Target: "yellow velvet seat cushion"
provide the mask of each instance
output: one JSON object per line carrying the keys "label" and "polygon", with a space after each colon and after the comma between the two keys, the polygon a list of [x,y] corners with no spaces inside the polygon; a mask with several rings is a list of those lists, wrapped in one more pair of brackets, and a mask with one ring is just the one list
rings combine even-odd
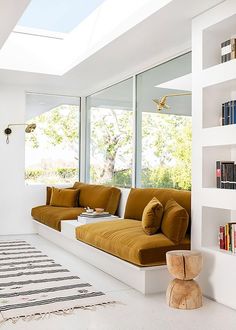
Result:
{"label": "yellow velvet seat cushion", "polygon": [[153,197],[153,198],[147,205],[144,209],[142,217],[142,227],[145,233],[149,235],[152,235],[156,233],[160,227],[163,213],[163,207],[159,200],[155,197]]}
{"label": "yellow velvet seat cushion", "polygon": [[179,243],[185,236],[188,226],[189,220],[189,216],[186,210],[175,201],[176,200],[171,199],[166,203],[163,216],[161,228],[162,232],[171,240],[175,243]]}
{"label": "yellow velvet seat cushion", "polygon": [[79,207],[70,208],[66,207],[56,207],[48,205],[41,205],[43,206],[39,206],[32,208],[31,214],[33,218],[41,223],[46,225],[56,230],[60,231],[61,229],[61,220],[66,220],[77,219],[78,216],[83,212],[84,212],[84,209]]}
{"label": "yellow velvet seat cushion", "polygon": [[83,225],[76,228],[76,235],[77,239],[83,242],[109,253],[131,263],[140,266],[144,266],[161,265],[166,264],[166,252],[170,250],[179,249],[190,249],[190,242],[189,237],[184,238],[179,244],[175,244],[163,234],[159,233],[149,236],[144,233],[141,222],[130,219],[123,220],[107,221],[96,223]]}
{"label": "yellow velvet seat cushion", "polygon": [[63,189],[52,187],[51,194],[50,202],[50,206],[67,207],[74,207],[78,206],[78,199],[79,189]]}
{"label": "yellow velvet seat cushion", "polygon": [[88,206],[93,209],[98,208],[102,208],[107,212],[111,214],[115,214],[118,208],[119,204],[120,196],[121,194],[120,189],[114,187],[99,185],[83,183],[79,182],[75,182],[73,188],[78,189],[80,190],[79,197],[79,206],[83,207],[87,207]]}

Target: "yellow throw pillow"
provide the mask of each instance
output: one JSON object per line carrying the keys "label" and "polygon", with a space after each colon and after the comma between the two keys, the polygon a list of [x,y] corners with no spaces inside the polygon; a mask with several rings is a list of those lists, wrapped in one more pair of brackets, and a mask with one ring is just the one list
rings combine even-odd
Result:
{"label": "yellow throw pillow", "polygon": [[161,226],[161,229],[164,235],[177,244],[185,237],[188,226],[189,220],[189,216],[186,210],[175,201],[175,200],[172,199],[168,201],[167,202],[165,206],[164,213]]}
{"label": "yellow throw pillow", "polygon": [[46,205],[50,205],[51,195],[52,191],[52,187],[47,186],[46,189]]}
{"label": "yellow throw pillow", "polygon": [[51,206],[68,207],[77,207],[78,205],[78,199],[79,189],[61,189],[53,187],[52,186],[50,204]]}
{"label": "yellow throw pillow", "polygon": [[163,213],[163,207],[160,201],[155,197],[145,206],[142,217],[142,227],[145,233],[149,235],[152,235],[156,233],[160,227]]}

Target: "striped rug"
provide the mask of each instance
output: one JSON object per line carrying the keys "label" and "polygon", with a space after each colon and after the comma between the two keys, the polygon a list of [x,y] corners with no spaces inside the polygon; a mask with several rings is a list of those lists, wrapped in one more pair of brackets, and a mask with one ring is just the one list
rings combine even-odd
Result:
{"label": "striped rug", "polygon": [[88,309],[94,306],[103,305],[114,303],[114,301],[109,300],[103,292],[95,290],[90,284],[76,276],[42,252],[33,247],[25,241],[21,240],[0,241],[0,323],[9,320],[15,322],[19,319],[29,320],[32,319],[39,319],[51,314],[64,314],[72,312],[76,308]]}

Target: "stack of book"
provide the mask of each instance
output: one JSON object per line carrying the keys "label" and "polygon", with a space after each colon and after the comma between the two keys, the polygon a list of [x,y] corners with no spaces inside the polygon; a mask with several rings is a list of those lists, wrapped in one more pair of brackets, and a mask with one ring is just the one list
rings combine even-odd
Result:
{"label": "stack of book", "polygon": [[226,41],[221,43],[221,63],[223,63],[231,60],[236,58],[236,49],[235,45],[236,43],[236,39],[234,38],[232,38]]}
{"label": "stack of book", "polygon": [[236,124],[236,100],[231,100],[233,101],[229,101],[222,104],[222,123],[223,127],[225,125]]}
{"label": "stack of book", "polygon": [[110,218],[115,218],[117,217],[113,216],[107,212],[98,213],[96,212],[84,212],[79,215],[81,216],[78,216],[78,222],[82,224],[86,224],[91,223],[103,221],[110,220]]}
{"label": "stack of book", "polygon": [[226,189],[236,189],[236,165],[234,161],[216,161],[216,180],[217,188]]}
{"label": "stack of book", "polygon": [[231,222],[224,225],[221,225],[219,228],[219,248],[224,250],[229,251],[233,253],[236,253],[236,222]]}

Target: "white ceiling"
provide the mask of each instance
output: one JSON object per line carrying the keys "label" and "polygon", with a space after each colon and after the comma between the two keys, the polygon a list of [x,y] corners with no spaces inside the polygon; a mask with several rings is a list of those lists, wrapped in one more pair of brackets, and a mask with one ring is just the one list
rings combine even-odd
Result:
{"label": "white ceiling", "polygon": [[[62,76],[24,72],[9,70],[0,70],[0,83],[18,84],[23,86],[28,91],[71,94],[69,95],[85,95],[91,92],[97,91],[110,83],[116,82],[131,75],[131,74],[164,60],[169,57],[174,56],[178,53],[191,48],[191,19],[202,12],[223,1],[217,0],[172,0],[166,5],[137,24],[92,54],[85,58]],[[153,0],[153,3],[158,1]]]}

